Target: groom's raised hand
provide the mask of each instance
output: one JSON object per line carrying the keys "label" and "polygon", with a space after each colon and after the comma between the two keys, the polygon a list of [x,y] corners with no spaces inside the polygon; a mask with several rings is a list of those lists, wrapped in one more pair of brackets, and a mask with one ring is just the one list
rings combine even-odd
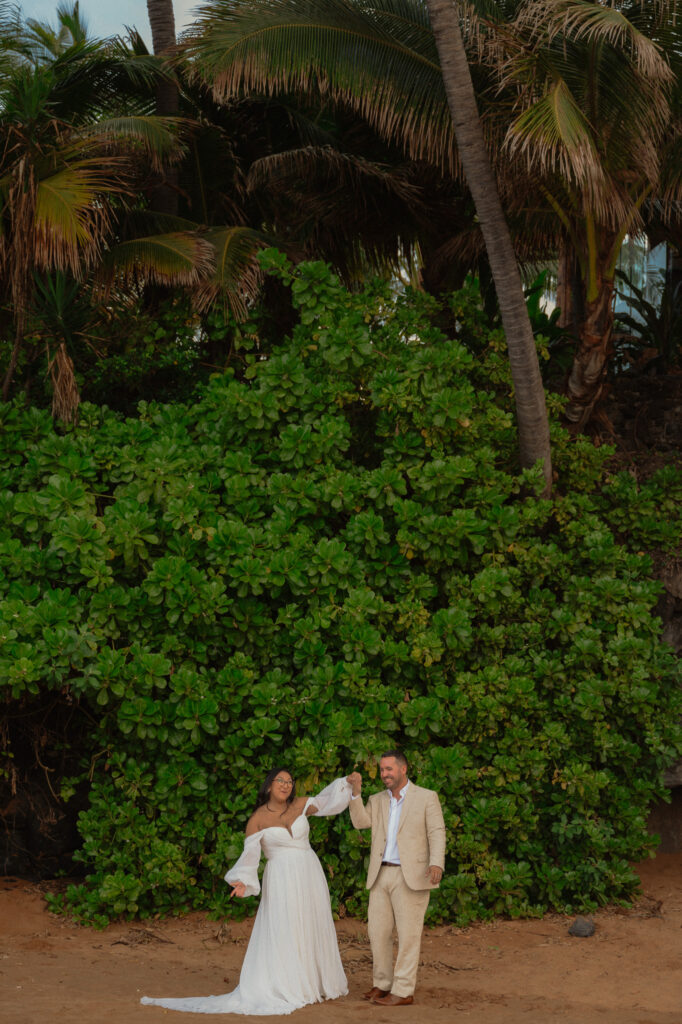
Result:
{"label": "groom's raised hand", "polygon": [[361,792],[362,780],[361,774],[357,772],[354,772],[347,776],[346,781],[348,781],[352,788],[352,792],[353,796],[359,796]]}

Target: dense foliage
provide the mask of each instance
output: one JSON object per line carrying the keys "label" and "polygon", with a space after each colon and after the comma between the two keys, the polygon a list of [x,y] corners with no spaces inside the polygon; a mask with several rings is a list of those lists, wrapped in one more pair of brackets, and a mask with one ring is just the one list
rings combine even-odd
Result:
{"label": "dense foliage", "polygon": [[[416,781],[440,791],[448,830],[447,874],[428,911],[431,922],[589,906],[629,895],[637,882],[627,861],[643,857],[653,844],[646,830],[647,807],[662,793],[661,772],[680,749],[680,697],[672,654],[659,642],[660,623],[651,613],[659,593],[646,558],[614,539],[638,526],[635,544],[675,542],[682,482],[670,472],[644,496],[627,476],[604,481],[604,453],[554,428],[557,497],[543,501],[541,471],[514,472],[515,434],[503,337],[487,326],[474,289],[452,299],[453,338],[433,326],[434,301],[418,293],[395,298],[383,284],[351,296],[321,263],[291,266],[271,252],[268,270],[290,284],[300,323],[266,360],[246,351],[247,374],[216,376],[193,404],[140,404],[136,418],[85,405],[78,425],[56,433],[48,414],[10,404],[0,408],[0,683],[10,707],[24,709],[48,695],[73,706],[91,731],[82,777],[62,780],[63,796],[88,785],[89,803],[80,820],[87,881],[67,892],[64,905],[88,921],[201,907],[240,914],[220,876],[238,854],[258,783],[273,762],[289,766],[307,793],[358,765],[373,789],[377,755],[388,746],[405,745]],[[313,842],[323,855],[335,909],[363,913],[366,841],[344,816],[313,822]],[[668,500],[668,514],[655,509],[656,494]]]}

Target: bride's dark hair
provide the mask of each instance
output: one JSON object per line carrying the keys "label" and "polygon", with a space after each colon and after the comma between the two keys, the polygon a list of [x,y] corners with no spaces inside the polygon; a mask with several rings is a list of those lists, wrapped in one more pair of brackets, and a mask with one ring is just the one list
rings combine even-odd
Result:
{"label": "bride's dark hair", "polygon": [[[295,799],[296,782],[292,773],[287,768],[279,766],[268,772],[259,790],[253,813],[268,802],[272,784],[280,772],[285,772],[292,780],[293,784],[289,795],[286,802],[288,807]],[[286,807],[282,814],[286,812]]]}

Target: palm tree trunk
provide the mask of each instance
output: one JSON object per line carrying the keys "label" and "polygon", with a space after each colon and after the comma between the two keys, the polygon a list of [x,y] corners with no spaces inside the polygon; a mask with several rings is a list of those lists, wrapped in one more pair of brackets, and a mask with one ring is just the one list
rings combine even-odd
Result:
{"label": "palm tree trunk", "polygon": [[585,305],[585,314],[580,326],[580,337],[567,384],[568,403],[563,415],[576,430],[581,430],[588,422],[595,406],[603,394],[609,358],[612,352],[612,339],[614,319],[614,279],[599,272],[596,296],[587,298]]}
{"label": "palm tree trunk", "polygon": [[[152,36],[153,51],[156,56],[162,56],[171,52],[176,44],[176,39],[173,0],[147,0],[147,8]],[[176,167],[168,167],[164,172],[165,181],[155,189],[152,199],[152,208],[157,212],[178,216],[178,173]],[[179,112],[179,93],[176,83],[169,79],[160,79],[156,86],[156,115],[161,116],[177,116]]]}
{"label": "palm tree trunk", "polygon": [[535,344],[524,298],[522,284],[514,250],[485,144],[468,63],[459,24],[459,10],[456,0],[425,0],[436,43],[459,154],[476,209],[486,247],[497,294],[506,338],[515,392],[521,465],[527,468],[542,459],[547,495],[551,489],[552,476],[549,428],[544,391]]}

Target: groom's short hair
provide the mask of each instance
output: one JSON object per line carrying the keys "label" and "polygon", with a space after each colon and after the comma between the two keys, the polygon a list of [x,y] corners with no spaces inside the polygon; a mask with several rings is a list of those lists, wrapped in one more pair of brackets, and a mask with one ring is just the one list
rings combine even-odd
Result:
{"label": "groom's short hair", "polygon": [[401,764],[406,768],[408,767],[408,762],[406,757],[403,752],[397,749],[393,749],[385,752],[381,755],[380,760],[386,758],[394,758],[397,762]]}

